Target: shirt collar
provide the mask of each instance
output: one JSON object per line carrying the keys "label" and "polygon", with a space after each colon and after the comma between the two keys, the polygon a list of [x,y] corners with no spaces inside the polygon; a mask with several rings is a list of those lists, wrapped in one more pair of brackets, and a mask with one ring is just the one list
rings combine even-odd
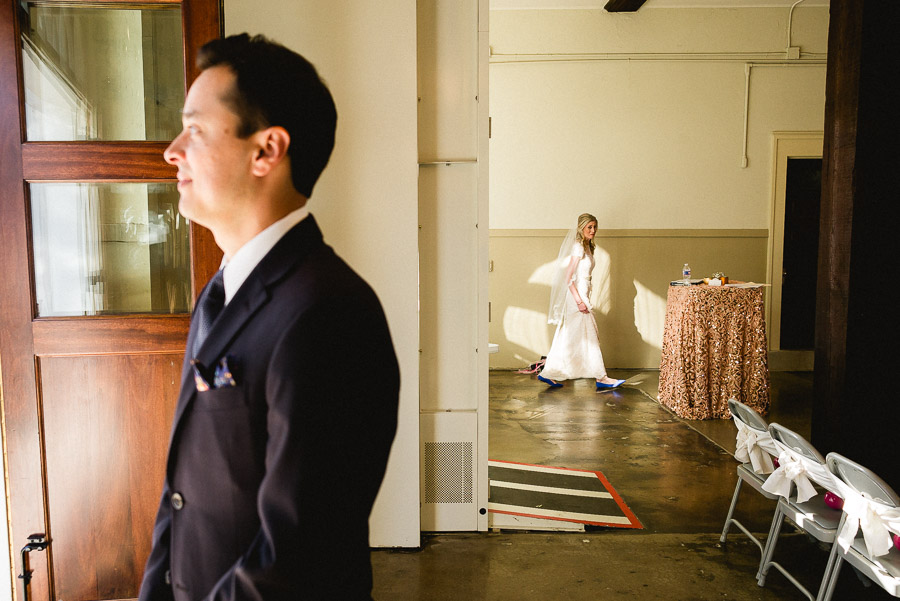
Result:
{"label": "shirt collar", "polygon": [[256,266],[285,234],[309,215],[308,208],[304,205],[272,224],[246,243],[231,257],[223,257],[222,266],[224,270],[223,277],[225,293],[225,304],[228,303]]}

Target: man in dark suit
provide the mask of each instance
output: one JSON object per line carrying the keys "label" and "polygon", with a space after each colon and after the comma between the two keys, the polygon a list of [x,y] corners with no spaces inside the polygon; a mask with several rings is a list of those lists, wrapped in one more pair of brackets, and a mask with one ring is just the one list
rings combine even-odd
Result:
{"label": "man in dark suit", "polygon": [[383,311],[372,289],[323,243],[322,234],[304,206],[333,149],[336,114],[330,93],[307,60],[277,44],[244,34],[207,43],[197,59],[202,70],[185,99],[182,131],[165,152],[166,161],[178,167],[181,214],[211,230],[224,255],[224,266],[199,296],[188,339],[180,394],[173,423],[165,482],[140,595],[140,600],[224,600],[369,599],[372,585],[368,541],[368,516],[382,480],[396,427],[399,380],[398,366]]}

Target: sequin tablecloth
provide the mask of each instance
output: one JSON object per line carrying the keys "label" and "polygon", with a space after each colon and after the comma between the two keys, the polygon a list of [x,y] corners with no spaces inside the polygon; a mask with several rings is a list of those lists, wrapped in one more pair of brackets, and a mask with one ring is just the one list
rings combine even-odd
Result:
{"label": "sequin tablecloth", "polygon": [[735,398],[763,414],[767,412],[769,401],[769,378],[767,360],[767,341],[762,288],[736,288],[693,285],[694,286],[669,286],[659,382],[659,401],[684,419],[731,418],[727,404],[728,398]]}

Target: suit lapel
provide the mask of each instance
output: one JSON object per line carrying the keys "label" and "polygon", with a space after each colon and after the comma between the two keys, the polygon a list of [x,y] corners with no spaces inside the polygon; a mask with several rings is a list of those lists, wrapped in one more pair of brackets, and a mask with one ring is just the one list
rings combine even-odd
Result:
{"label": "suit lapel", "polygon": [[257,278],[251,274],[243,284],[239,292],[223,310],[197,354],[196,359],[202,365],[208,368],[212,367],[221,355],[223,351],[250,318],[268,301],[269,295],[265,285]]}
{"label": "suit lapel", "polygon": [[305,258],[317,243],[321,244],[322,236],[311,214],[285,234],[282,238],[257,265],[228,304],[223,310],[200,349],[196,358],[203,366],[210,367],[221,357],[223,351],[248,320],[268,301],[272,287]]}
{"label": "suit lapel", "polygon": [[[284,235],[254,269],[217,319],[200,349],[196,358],[203,366],[212,367],[233,339],[252,316],[268,302],[271,288],[302,261],[317,247],[322,245],[322,234],[311,214]],[[196,395],[196,389],[189,358],[186,354],[183,370],[181,390],[173,422],[170,449],[174,444],[180,420]],[[186,349],[192,348],[195,331],[193,316]]]}

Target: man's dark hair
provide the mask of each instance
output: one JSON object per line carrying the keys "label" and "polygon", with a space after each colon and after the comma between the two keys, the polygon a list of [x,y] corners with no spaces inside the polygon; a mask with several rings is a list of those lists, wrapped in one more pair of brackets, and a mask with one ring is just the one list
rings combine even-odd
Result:
{"label": "man's dark hair", "polygon": [[251,37],[244,33],[208,42],[198,52],[197,67],[202,70],[217,66],[228,66],[236,76],[236,88],[231,96],[224,99],[239,117],[238,137],[245,138],[266,127],[281,126],[290,134],[289,156],[294,189],[309,198],[315,183],[327,164],[333,148],[337,115],[332,96],[311,63],[298,54],[260,35]]}

